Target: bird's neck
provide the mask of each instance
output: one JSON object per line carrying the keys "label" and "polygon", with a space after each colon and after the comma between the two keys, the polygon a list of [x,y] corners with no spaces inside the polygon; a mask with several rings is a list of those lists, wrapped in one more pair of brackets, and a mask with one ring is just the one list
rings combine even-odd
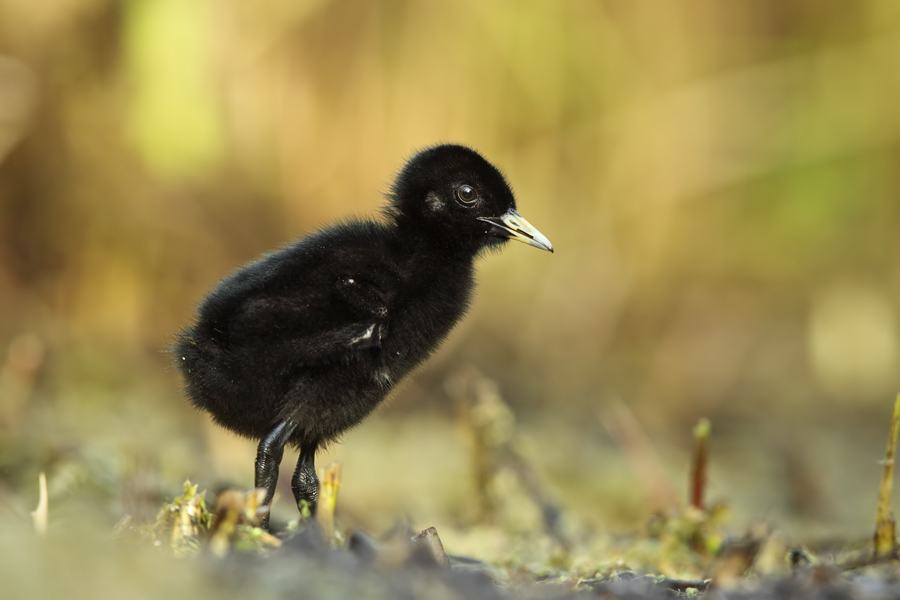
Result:
{"label": "bird's neck", "polygon": [[474,260],[483,249],[483,244],[471,236],[457,233],[446,227],[436,224],[430,226],[425,226],[419,221],[414,223],[399,216],[395,221],[396,238],[402,253],[407,256],[418,257],[427,263],[441,265],[455,264],[471,266]]}

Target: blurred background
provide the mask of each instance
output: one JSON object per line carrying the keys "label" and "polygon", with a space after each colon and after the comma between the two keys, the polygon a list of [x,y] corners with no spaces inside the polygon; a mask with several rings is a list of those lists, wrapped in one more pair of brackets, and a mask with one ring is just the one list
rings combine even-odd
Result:
{"label": "blurred background", "polygon": [[[891,0],[829,3],[769,0],[649,2],[625,0],[414,2],[410,1],[52,0],[41,4],[4,0],[0,2],[0,507],[25,517],[37,501],[37,472],[49,474],[52,523],[89,511],[111,524],[127,514],[148,520],[188,476],[203,488],[251,485],[255,444],[216,429],[186,403],[166,348],[177,330],[190,322],[197,303],[222,276],[260,254],[345,216],[375,214],[396,171],[415,150],[446,140],[471,145],[504,170],[516,190],[520,211],[555,244],[554,256],[517,244],[480,261],[478,295],[470,313],[440,350],[379,412],[318,458],[345,462],[340,510],[346,520],[381,532],[401,514],[445,532],[473,523],[470,451],[452,392],[453,377],[472,365],[493,382],[515,415],[520,446],[554,501],[576,519],[608,532],[639,527],[655,507],[685,500],[693,425],[703,416],[712,420],[710,497],[728,502],[740,524],[766,518],[796,534],[869,536],[893,397],[900,389],[900,110],[900,5]],[[284,519],[295,517],[286,484],[278,508]],[[635,456],[634,440],[648,443],[656,457]],[[663,469],[646,476],[647,461]]]}

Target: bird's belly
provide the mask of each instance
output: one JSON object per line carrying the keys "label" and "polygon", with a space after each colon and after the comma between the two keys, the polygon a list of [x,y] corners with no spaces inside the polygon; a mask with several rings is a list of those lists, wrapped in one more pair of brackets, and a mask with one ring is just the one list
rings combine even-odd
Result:
{"label": "bird's belly", "polygon": [[320,368],[304,368],[299,372],[292,389],[287,395],[280,418],[295,422],[298,426],[290,441],[299,446],[332,440],[359,423],[378,406],[390,390],[394,381],[390,374],[390,369],[382,365],[376,352],[365,352],[346,363],[342,362]]}

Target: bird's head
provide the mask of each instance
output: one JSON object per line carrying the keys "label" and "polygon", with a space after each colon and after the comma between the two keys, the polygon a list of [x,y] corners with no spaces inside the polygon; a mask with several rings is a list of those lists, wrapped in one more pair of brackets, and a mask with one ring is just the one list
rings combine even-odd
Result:
{"label": "bird's head", "polygon": [[548,239],[516,212],[516,205],[513,193],[501,172],[473,150],[459,145],[440,145],[422,151],[412,158],[401,171],[394,183],[390,211],[397,223],[456,241],[476,250],[501,244],[509,239],[517,240],[547,251],[554,252]]}

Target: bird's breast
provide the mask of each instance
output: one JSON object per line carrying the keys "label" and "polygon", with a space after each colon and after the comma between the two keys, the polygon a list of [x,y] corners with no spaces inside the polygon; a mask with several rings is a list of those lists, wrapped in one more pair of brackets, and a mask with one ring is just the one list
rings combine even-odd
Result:
{"label": "bird's breast", "polygon": [[382,346],[384,367],[377,376],[381,382],[396,382],[436,350],[439,345],[468,309],[473,287],[471,268],[460,268],[455,271],[445,269],[442,273],[443,277],[426,278],[399,303],[390,325],[390,332],[386,337]]}

